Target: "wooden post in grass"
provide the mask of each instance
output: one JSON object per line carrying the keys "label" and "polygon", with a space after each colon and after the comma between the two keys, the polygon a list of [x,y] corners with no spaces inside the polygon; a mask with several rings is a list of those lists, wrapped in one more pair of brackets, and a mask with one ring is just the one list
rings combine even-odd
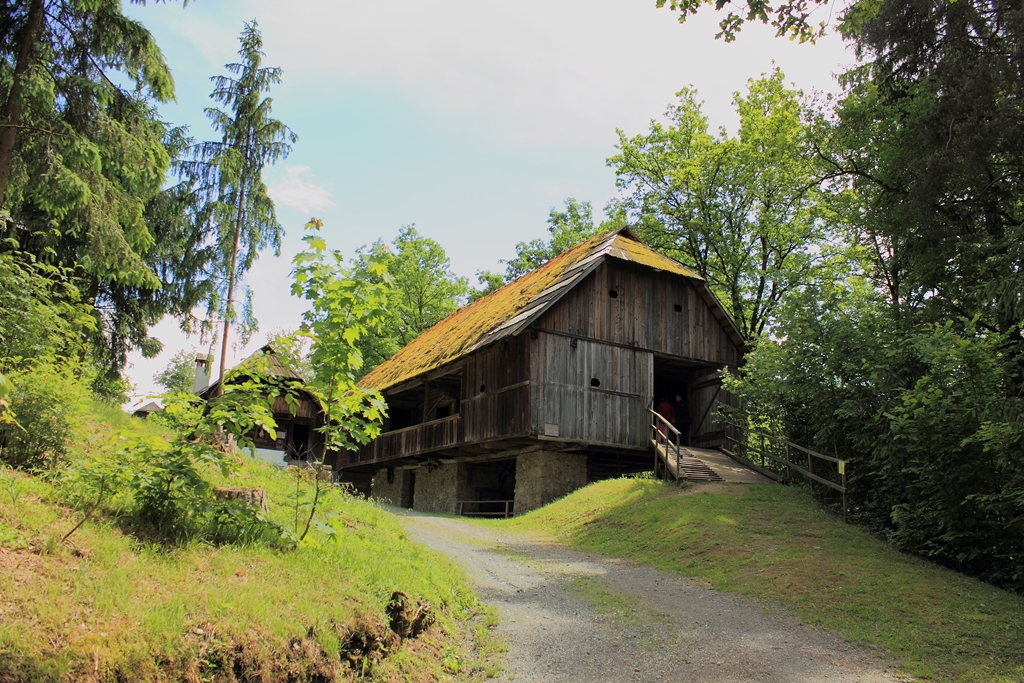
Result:
{"label": "wooden post in grass", "polygon": [[847,480],[845,472],[845,462],[841,462],[840,464],[842,483],[843,490],[842,494],[843,498],[843,518],[845,524],[847,521]]}

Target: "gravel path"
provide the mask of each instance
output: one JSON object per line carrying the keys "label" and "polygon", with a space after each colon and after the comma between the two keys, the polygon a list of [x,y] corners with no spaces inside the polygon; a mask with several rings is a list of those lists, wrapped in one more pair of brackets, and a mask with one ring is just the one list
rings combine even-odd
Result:
{"label": "gravel path", "polygon": [[518,683],[714,681],[722,683],[771,682],[800,683],[825,681],[878,683],[901,681],[892,668],[875,655],[816,628],[800,623],[777,608],[769,612],[753,601],[718,592],[672,574],[596,554],[577,551],[558,544],[514,536],[454,518],[437,517],[395,509],[412,538],[454,558],[465,568],[483,600],[497,608],[501,621],[497,629],[510,646],[501,680],[514,680]]}

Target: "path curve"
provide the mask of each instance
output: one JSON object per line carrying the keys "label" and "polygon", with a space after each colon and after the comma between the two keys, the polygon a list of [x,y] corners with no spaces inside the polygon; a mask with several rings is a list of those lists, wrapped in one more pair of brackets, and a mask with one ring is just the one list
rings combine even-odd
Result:
{"label": "path curve", "polygon": [[483,601],[497,608],[501,620],[497,630],[510,646],[501,679],[525,683],[629,682],[808,683],[833,682],[892,683],[903,680],[879,657],[822,630],[800,623],[777,607],[769,611],[757,602],[712,590],[674,574],[593,553],[577,551],[555,543],[513,535],[456,518],[432,516],[407,510],[393,509],[413,539],[453,558],[465,569]]}

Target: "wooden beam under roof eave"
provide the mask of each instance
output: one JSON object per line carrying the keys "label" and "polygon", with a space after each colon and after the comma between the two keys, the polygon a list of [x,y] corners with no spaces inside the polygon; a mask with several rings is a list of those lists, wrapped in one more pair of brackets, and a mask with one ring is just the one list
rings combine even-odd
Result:
{"label": "wooden beam under roof eave", "polygon": [[381,392],[387,395],[391,395],[404,392],[417,387],[423,383],[429,381],[433,381],[461,371],[463,367],[463,358],[433,370],[396,385],[386,388]]}

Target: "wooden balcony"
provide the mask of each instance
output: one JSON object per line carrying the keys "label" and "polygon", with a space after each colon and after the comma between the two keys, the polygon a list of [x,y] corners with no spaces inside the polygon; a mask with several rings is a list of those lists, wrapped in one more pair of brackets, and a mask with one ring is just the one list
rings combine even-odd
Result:
{"label": "wooden balcony", "polygon": [[399,430],[383,433],[372,442],[362,447],[356,452],[349,454],[347,465],[369,464],[438,451],[457,445],[462,439],[462,427],[460,415],[454,415]]}

